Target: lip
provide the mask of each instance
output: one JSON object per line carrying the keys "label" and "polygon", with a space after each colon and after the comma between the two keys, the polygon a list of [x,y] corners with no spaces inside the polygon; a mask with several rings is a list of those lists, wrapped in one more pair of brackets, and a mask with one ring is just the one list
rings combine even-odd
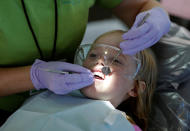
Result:
{"label": "lip", "polygon": [[98,69],[93,69],[95,70],[91,70],[94,74],[94,72],[98,72],[102,73],[102,71]]}

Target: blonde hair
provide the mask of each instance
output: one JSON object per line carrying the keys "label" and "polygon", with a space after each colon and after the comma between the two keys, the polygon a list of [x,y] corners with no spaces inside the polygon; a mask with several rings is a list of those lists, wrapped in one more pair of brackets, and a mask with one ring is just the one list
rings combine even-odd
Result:
{"label": "blonde hair", "polygon": [[157,66],[155,58],[153,53],[150,48],[145,50],[139,52],[141,53],[137,54],[137,59],[138,57],[141,61],[141,66],[140,70],[137,75],[136,77],[137,85],[139,81],[144,81],[146,85],[146,87],[144,91],[141,90],[143,89],[138,89],[137,92],[138,95],[137,96],[135,102],[136,100],[136,110],[135,114],[138,118],[138,119],[142,121],[143,125],[142,126],[144,125],[143,129],[145,130],[147,129],[148,121],[148,117],[151,110],[152,99],[155,87],[156,87],[157,75]]}
{"label": "blonde hair", "polygon": [[[157,68],[155,58],[152,51],[150,49],[146,49],[144,50],[139,52],[136,56],[137,58],[141,60],[141,67],[135,79],[136,85],[136,87],[137,97],[131,97],[119,105],[118,109],[125,111],[128,116],[127,118],[130,122],[132,121],[131,119],[135,120],[131,123],[134,124],[134,122],[144,130],[147,130],[149,113],[150,113],[151,109],[152,99],[156,85],[157,77]],[[139,88],[138,84],[141,81],[145,82],[146,86],[146,88],[145,89]]]}
{"label": "blonde hair", "polygon": [[[136,88],[137,86],[137,97],[131,97],[129,98],[120,105],[119,105],[118,109],[119,109],[126,112],[127,116],[126,118],[133,124],[137,123],[141,128],[141,129],[145,130],[147,129],[148,121],[148,114],[150,113],[152,100],[153,93],[156,86],[157,74],[157,70],[156,61],[153,53],[150,49],[146,49],[142,51],[141,51],[138,53],[137,53],[136,57],[141,60],[141,66],[139,71],[136,76],[135,81],[137,85]],[[100,38],[106,35],[113,33],[119,33],[123,34],[125,32],[121,30],[115,30],[113,31],[107,32],[100,36],[95,40],[95,42]],[[145,82],[146,86],[147,87],[143,90],[142,88],[138,88],[139,87],[138,85],[140,81],[141,81]]]}

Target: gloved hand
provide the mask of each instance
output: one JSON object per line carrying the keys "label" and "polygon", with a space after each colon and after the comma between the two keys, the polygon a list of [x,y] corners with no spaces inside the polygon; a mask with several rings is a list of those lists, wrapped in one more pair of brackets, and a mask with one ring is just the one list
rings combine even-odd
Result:
{"label": "gloved hand", "polygon": [[[46,88],[50,90],[56,94],[66,94],[74,90],[82,88],[92,84],[93,82],[93,76],[91,72],[87,69],[81,66],[64,62],[45,62],[37,59],[34,63],[31,68],[30,74],[32,82],[34,86],[37,90],[42,89],[46,89]],[[67,71],[76,72],[78,73],[66,74],[61,74],[52,72],[44,71],[47,69],[57,71]]]}
{"label": "gloved hand", "polygon": [[[145,49],[151,46],[160,40],[161,37],[169,31],[171,23],[169,18],[167,14],[162,8],[158,7],[157,7],[148,11],[138,14],[134,23],[131,29],[122,36],[124,40],[124,41],[120,43],[120,48],[122,49],[122,53],[124,54],[133,55],[140,51]],[[146,19],[145,23],[140,26],[139,25],[144,17],[148,12],[151,15]]]}

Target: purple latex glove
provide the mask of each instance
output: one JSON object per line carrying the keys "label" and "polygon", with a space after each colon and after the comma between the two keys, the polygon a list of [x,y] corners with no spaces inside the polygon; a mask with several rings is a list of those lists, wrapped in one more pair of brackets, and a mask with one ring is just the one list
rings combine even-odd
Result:
{"label": "purple latex glove", "polygon": [[[122,36],[124,40],[124,41],[120,43],[120,48],[122,49],[122,53],[124,54],[133,55],[140,51],[145,49],[151,46],[160,40],[161,37],[169,31],[171,23],[168,14],[161,8],[159,6],[148,11],[138,14],[134,23],[131,29]],[[143,24],[139,26],[139,24],[140,24],[147,13],[149,13],[150,14],[148,18],[145,20],[144,24]]]}
{"label": "purple latex glove", "polygon": [[[90,70],[87,69],[81,66],[64,62],[53,61],[51,62],[45,62],[37,59],[34,63],[31,68],[31,72],[30,73],[32,82],[34,86],[37,90],[42,89],[46,89],[46,88],[50,90],[56,94],[66,94],[74,90],[82,88],[92,84],[93,82],[93,76]],[[77,73],[67,74],[62,74],[51,72],[49,72],[42,69],[47,69],[57,71],[65,71],[75,72]]]}

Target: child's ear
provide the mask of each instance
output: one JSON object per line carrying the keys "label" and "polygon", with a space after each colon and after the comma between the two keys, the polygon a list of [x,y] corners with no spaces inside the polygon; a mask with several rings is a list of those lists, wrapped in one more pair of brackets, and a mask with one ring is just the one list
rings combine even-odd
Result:
{"label": "child's ear", "polygon": [[138,91],[143,92],[145,90],[146,86],[145,82],[143,81],[138,81],[135,83],[135,87],[133,89],[132,88],[130,92],[128,92],[128,95],[132,97],[137,97],[138,93]]}

